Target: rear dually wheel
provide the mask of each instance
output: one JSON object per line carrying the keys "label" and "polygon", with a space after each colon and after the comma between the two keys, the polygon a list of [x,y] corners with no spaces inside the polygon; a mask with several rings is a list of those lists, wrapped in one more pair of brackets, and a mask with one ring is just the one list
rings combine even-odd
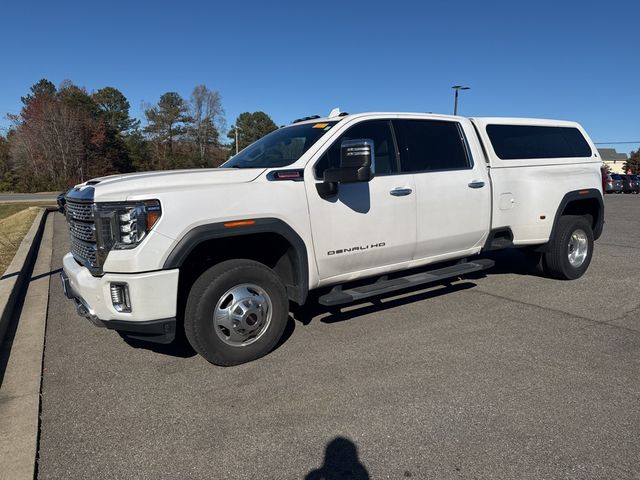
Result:
{"label": "rear dually wheel", "polygon": [[592,257],[594,241],[591,224],[584,216],[567,215],[560,217],[553,236],[550,242],[548,251],[544,255],[545,271],[552,277],[560,279],[576,279],[582,276],[588,268]]}

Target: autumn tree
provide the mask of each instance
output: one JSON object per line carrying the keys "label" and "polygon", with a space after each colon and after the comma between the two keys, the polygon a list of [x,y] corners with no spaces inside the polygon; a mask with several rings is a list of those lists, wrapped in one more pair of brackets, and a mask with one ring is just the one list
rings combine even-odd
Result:
{"label": "autumn tree", "polygon": [[623,168],[626,173],[629,169],[634,174],[640,174],[640,149],[631,152],[630,155]]}
{"label": "autumn tree", "polygon": [[241,150],[252,143],[278,128],[271,118],[265,113],[261,111],[251,113],[247,112],[241,113],[236,120],[235,124],[228,133],[228,137],[232,139],[231,149],[231,153],[235,155],[236,147],[235,141],[236,135],[236,128],[238,132],[238,150]]}
{"label": "autumn tree", "polygon": [[41,80],[31,88],[31,94],[23,98],[23,107],[19,115],[11,115],[13,130],[10,136],[10,155],[13,166],[20,174],[17,187],[22,190],[32,190],[65,189],[72,183],[83,181],[91,177],[109,173],[112,169],[104,154],[105,136],[105,126],[99,115],[99,110],[85,90],[67,81],[63,83],[59,89],[51,88],[50,82]]}

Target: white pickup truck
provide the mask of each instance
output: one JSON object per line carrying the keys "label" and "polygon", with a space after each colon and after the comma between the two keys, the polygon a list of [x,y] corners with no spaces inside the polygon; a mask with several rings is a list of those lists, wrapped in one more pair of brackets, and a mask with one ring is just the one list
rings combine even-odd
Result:
{"label": "white pickup truck", "polygon": [[77,186],[66,194],[64,207],[70,228],[71,252],[64,256],[62,278],[66,295],[77,303],[79,313],[95,323],[135,337],[168,344],[182,328],[193,348],[211,363],[228,366],[265,356],[282,337],[292,302],[303,305],[310,290],[324,288],[316,296],[321,304],[332,307],[421,285],[449,282],[463,275],[492,267],[493,261],[478,256],[489,250],[520,246],[538,255],[544,272],[555,279],[576,279],[586,271],[592,256],[594,240],[603,232],[604,215],[599,154],[583,128],[575,122],[510,118],[473,118],[413,113],[368,113],[307,117],[272,132],[227,161],[221,168],[140,173],[99,178]]}

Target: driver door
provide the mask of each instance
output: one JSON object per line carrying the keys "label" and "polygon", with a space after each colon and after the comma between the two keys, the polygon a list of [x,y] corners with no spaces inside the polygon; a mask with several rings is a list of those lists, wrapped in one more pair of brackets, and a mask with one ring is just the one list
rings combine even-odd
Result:
{"label": "driver door", "polygon": [[[305,181],[309,206],[312,233],[319,278],[321,282],[338,277],[342,280],[348,280],[367,275],[367,270],[408,261],[413,258],[416,241],[416,196],[413,174],[399,174],[399,162],[389,120],[372,120],[359,123],[351,127],[332,144],[315,164],[307,167],[305,178],[315,178],[315,181]],[[336,195],[326,198],[319,196],[316,185],[321,183],[325,168],[340,166],[340,146],[344,140],[369,139],[374,142],[374,158],[373,162],[374,178],[368,182],[340,183]]]}

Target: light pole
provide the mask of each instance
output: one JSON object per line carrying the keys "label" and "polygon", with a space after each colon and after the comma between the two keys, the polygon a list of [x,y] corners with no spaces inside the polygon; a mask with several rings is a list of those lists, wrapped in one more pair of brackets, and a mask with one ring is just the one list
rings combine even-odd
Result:
{"label": "light pole", "polygon": [[455,90],[454,101],[454,115],[457,115],[458,105],[458,99],[459,91],[462,90],[468,90],[471,88],[470,87],[458,85],[457,85],[450,87]]}

